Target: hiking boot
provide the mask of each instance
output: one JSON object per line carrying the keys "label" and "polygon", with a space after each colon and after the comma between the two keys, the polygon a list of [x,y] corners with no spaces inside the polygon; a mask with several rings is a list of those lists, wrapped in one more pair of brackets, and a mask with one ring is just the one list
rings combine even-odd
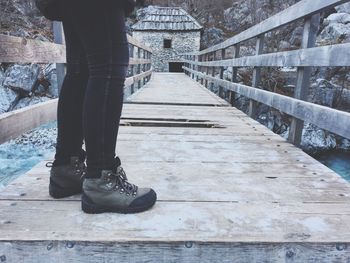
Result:
{"label": "hiking boot", "polygon": [[70,157],[70,164],[55,165],[55,163],[50,162],[46,163],[46,167],[51,167],[50,173],[50,177],[49,192],[50,196],[57,199],[66,197],[81,193],[82,191],[82,184],[84,177],[86,173],[86,167],[84,161],[81,161],[78,156],[74,156]]}
{"label": "hiking boot", "polygon": [[101,178],[85,178],[83,183],[82,206],[82,210],[87,213],[94,214],[108,212],[123,213],[125,214],[145,211],[151,208],[156,203],[157,196],[154,190],[149,188],[139,188],[135,185],[128,182],[126,175],[122,167],[118,166],[116,169],[108,170],[101,170]]}

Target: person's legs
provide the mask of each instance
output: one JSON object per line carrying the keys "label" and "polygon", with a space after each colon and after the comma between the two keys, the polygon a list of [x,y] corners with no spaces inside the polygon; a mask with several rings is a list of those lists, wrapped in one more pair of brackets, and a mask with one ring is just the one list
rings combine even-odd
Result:
{"label": "person's legs", "polygon": [[[72,4],[71,15],[76,30],[86,53],[89,69],[89,75],[83,109],[83,127],[87,156],[87,178],[100,177],[102,169],[112,169],[115,165],[115,149],[123,101],[124,82],[126,77],[129,60],[129,51],[126,33],[124,17],[124,11],[117,1],[105,1],[103,4],[97,1],[87,1],[77,0]],[[84,11],[80,10],[80,6],[84,6]]]}
{"label": "person's legs", "polygon": [[88,78],[88,69],[85,52],[72,22],[69,18],[68,18],[63,21],[63,27],[65,36],[66,46],[67,70],[59,96],[57,114],[57,122],[58,132],[54,165],[69,164],[71,156],[79,156],[81,161],[84,161],[85,157],[84,151],[82,150],[83,138],[83,124],[82,126],[83,106],[84,99]]}
{"label": "person's legs", "polygon": [[48,162],[46,166],[51,167],[50,173],[49,194],[55,198],[61,198],[81,193],[83,178],[86,172],[85,161],[85,152],[82,148],[83,140],[82,115],[83,107],[83,103],[88,77],[88,70],[86,58],[83,48],[72,23],[69,18],[63,20],[63,25],[66,42],[67,71],[58,100],[57,120],[58,132],[55,158],[54,163]]}
{"label": "person's legs", "polygon": [[[87,213],[96,213],[111,212],[128,213],[139,212],[147,210],[155,204],[157,196],[154,190],[150,188],[141,188],[128,182],[126,175],[120,164],[119,158],[115,158],[115,150],[118,131],[123,102],[124,86],[129,60],[129,51],[124,21],[124,10],[119,1],[111,0],[106,0],[102,3],[97,1],[76,0],[71,3],[71,15],[75,29],[83,45],[87,58],[89,69],[89,75],[83,110],[83,130],[87,153],[87,174],[83,181],[82,210]],[[80,10],[82,5],[85,10]]]}

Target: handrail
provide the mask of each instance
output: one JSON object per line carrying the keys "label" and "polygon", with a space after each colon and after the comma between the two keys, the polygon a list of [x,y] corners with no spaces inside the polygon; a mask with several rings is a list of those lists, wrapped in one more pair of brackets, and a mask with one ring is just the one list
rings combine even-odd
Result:
{"label": "handrail", "polygon": [[222,42],[218,44],[201,51],[196,52],[184,53],[184,55],[201,55],[224,49],[255,37],[296,21],[308,17],[344,3],[349,2],[349,0],[303,0],[273,16],[250,28],[237,35]]}
{"label": "handrail", "polygon": [[[344,3],[350,0],[302,0],[296,4],[229,39],[223,42],[201,51],[182,54],[184,63],[183,70],[191,77],[207,87],[210,82],[219,87],[219,95],[225,88],[229,93],[229,97],[232,104],[237,93],[250,99],[249,108],[249,115],[254,118],[257,110],[257,102],[270,106],[292,116],[292,121],[288,140],[300,147],[303,125],[304,121],[312,123],[319,127],[344,137],[350,139],[350,113],[311,103],[306,101],[311,78],[311,67],[331,67],[350,66],[350,43],[315,47],[316,37],[320,22],[320,12]],[[296,21],[304,18],[304,28],[302,44],[300,49],[296,50],[263,54],[264,38],[265,34],[275,29]],[[294,98],[275,93],[270,91],[259,89],[261,78],[260,70],[264,67],[297,67],[297,84],[294,91]],[[253,67],[252,85],[248,86],[237,83],[237,69],[242,67]],[[242,42],[256,37],[256,54],[251,56],[240,56],[239,53]],[[224,69],[232,66],[232,76],[230,80],[224,79]],[[233,58],[226,58],[226,49],[231,47],[235,48]],[[215,76],[218,67],[220,74]],[[216,56],[220,50],[221,56]]]}
{"label": "handrail", "polygon": [[[13,63],[57,63],[57,74],[58,82],[61,83],[64,77],[64,63],[66,63],[66,54],[65,45],[60,43],[64,43],[62,31],[62,24],[54,21],[54,28],[55,38],[59,43],[54,43],[0,34],[0,62]],[[43,124],[56,119],[56,112],[58,99],[54,99],[49,101],[40,103],[7,113],[0,114],[0,143],[16,137],[27,131],[35,128]],[[151,60],[152,50],[148,47],[140,43],[129,35],[127,35],[127,39],[130,46],[130,55],[129,64],[131,75],[126,78],[124,85],[126,89],[130,89],[132,93],[143,86],[149,81],[153,71],[151,64]]]}

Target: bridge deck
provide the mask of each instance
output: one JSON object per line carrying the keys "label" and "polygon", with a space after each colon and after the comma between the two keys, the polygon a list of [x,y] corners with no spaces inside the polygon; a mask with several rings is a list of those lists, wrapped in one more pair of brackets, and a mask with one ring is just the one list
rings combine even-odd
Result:
{"label": "bridge deck", "polygon": [[151,186],[157,191],[159,200],[153,209],[144,213],[129,215],[111,214],[89,215],[81,212],[79,195],[62,200],[53,200],[48,194],[49,168],[42,162],[16,180],[0,193],[0,258],[12,262],[69,262],[130,262],[331,262],[348,262],[350,239],[350,184],[334,172],[268,129],[212,94],[183,74],[155,73],[150,83],[133,95],[124,106],[117,150],[130,181],[143,186]]}

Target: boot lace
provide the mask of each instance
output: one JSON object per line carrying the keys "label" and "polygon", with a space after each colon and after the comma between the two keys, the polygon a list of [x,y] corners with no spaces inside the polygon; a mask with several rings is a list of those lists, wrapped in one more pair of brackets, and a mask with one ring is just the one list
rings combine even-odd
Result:
{"label": "boot lace", "polygon": [[108,173],[108,179],[111,189],[116,190],[114,191],[119,191],[121,194],[124,193],[129,196],[130,195],[134,196],[134,198],[137,194],[138,187],[135,185],[129,182],[128,181],[127,177],[125,172],[121,166],[120,165],[117,169],[116,173],[112,172],[112,171]]}
{"label": "boot lace", "polygon": [[[75,169],[74,172],[76,174],[81,174],[81,179],[83,179],[83,178],[86,174],[86,166],[84,162],[81,162],[77,161],[73,163],[74,169]],[[45,166],[50,168],[53,167],[53,162],[49,161],[51,162],[47,162]]]}

